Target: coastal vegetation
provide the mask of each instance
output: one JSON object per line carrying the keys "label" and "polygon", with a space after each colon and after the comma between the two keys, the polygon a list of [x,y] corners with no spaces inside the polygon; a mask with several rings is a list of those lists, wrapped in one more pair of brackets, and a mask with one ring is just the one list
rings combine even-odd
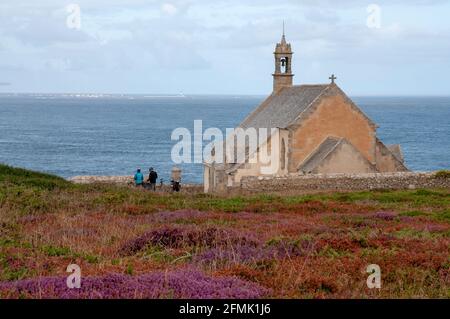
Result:
{"label": "coastal vegetation", "polygon": [[438,178],[450,178],[450,171],[448,170],[441,170],[437,172],[436,171],[435,177]]}
{"label": "coastal vegetation", "polygon": [[[450,190],[434,189],[341,193],[265,195],[228,195],[154,193],[131,187],[102,184],[76,185],[56,176],[0,165],[0,297],[9,298],[306,298],[450,298],[449,256],[450,232]],[[70,263],[80,265],[82,277],[80,290],[66,287],[67,267]],[[382,289],[368,289],[366,267],[375,263],[381,267]],[[446,178],[443,173],[436,178]]]}

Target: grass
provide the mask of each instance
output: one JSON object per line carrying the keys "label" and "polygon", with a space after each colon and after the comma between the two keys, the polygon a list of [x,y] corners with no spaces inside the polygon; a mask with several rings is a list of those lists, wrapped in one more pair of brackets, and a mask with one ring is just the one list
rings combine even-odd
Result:
{"label": "grass", "polygon": [[444,211],[434,213],[433,217],[437,220],[442,221],[450,222],[450,209],[445,209],[447,210],[442,210]]}
{"label": "grass", "polygon": [[[0,281],[12,281],[39,276],[66,276],[66,268],[71,262],[80,265],[83,276],[96,276],[112,273],[138,275],[156,271],[192,267],[199,268],[211,276],[235,276],[271,289],[271,298],[449,298],[450,191],[444,189],[311,194],[307,195],[263,195],[217,196],[206,194],[158,194],[139,189],[110,185],[75,185],[55,176],[0,165]],[[227,239],[222,246],[216,248],[201,244],[192,245],[186,237],[186,243],[177,247],[150,245],[144,250],[132,255],[122,256],[119,252],[123,245],[154,229],[169,229],[175,227],[196,231],[221,230]],[[371,263],[379,264],[382,270],[383,287],[379,292],[365,288],[365,267]],[[199,264],[198,257],[213,253],[229,256],[224,260],[212,255]],[[234,243],[238,237],[247,238],[256,248]],[[263,253],[267,251],[282,252],[276,258]],[[445,178],[441,172],[437,178]]]}
{"label": "grass", "polygon": [[4,165],[0,165],[0,182],[4,185],[10,185],[21,186],[39,189],[43,189],[52,190],[56,188],[64,188],[73,187],[70,183],[63,179],[52,175],[38,172],[31,171],[19,168],[15,168],[8,166]]}
{"label": "grass", "polygon": [[42,249],[42,252],[48,256],[53,257],[67,257],[72,255],[72,254],[69,248],[65,247],[44,246],[43,246],[41,249]]}

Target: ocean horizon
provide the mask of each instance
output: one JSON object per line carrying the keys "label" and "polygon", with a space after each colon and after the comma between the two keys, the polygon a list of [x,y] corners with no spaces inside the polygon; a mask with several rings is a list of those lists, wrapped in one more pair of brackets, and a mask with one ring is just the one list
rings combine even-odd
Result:
{"label": "ocean horizon", "polygon": [[[175,128],[184,127],[193,131],[194,120],[203,120],[203,128],[216,127],[225,132],[225,128],[233,128],[243,120],[245,116],[260,104],[266,96],[262,95],[228,95],[138,94],[68,93],[0,93],[0,163],[55,174],[65,178],[82,175],[112,176],[117,175],[132,175],[138,166],[145,171],[152,166],[167,183],[172,165],[171,150],[176,141],[171,141],[171,133]],[[431,171],[450,168],[450,96],[352,96],[353,101],[379,126],[377,134],[385,144],[401,144],[407,167],[414,171]],[[181,164],[184,183],[201,183],[203,175],[201,164]]]}

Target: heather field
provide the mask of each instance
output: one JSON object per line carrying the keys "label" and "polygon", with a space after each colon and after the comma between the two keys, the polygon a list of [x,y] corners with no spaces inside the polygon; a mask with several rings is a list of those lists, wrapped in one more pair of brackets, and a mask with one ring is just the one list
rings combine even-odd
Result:
{"label": "heather field", "polygon": [[[450,190],[383,191],[303,195],[289,194],[265,195],[236,195],[224,197],[201,194],[158,194],[139,189],[107,185],[75,185],[53,176],[0,166],[0,297],[5,298],[450,298],[449,258],[450,230]],[[381,267],[382,289],[368,289],[366,267],[375,263]],[[80,289],[69,289],[66,284],[68,264],[81,266],[82,278]],[[447,173],[435,178],[449,178]]]}

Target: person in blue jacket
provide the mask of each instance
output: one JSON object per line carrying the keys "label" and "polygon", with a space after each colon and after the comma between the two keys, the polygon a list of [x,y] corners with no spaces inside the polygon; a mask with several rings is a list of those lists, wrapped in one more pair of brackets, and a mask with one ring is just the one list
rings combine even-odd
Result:
{"label": "person in blue jacket", "polygon": [[134,176],[135,185],[138,186],[143,186],[144,179],[144,175],[142,174],[140,169],[138,167],[136,174]]}

